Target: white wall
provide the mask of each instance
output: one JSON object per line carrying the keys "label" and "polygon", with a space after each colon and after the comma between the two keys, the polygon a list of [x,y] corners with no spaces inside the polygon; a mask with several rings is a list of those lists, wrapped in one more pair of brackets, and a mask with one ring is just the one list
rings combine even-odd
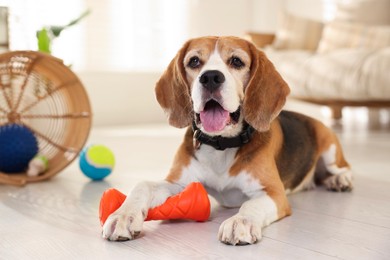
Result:
{"label": "white wall", "polygon": [[272,1],[268,0],[253,0],[252,6],[251,10],[252,18],[251,30],[254,31],[268,33],[272,33],[276,31],[278,22],[278,16],[280,12],[283,8],[285,4],[285,0],[276,0]]}
{"label": "white wall", "polygon": [[285,0],[284,5],[285,10],[292,14],[308,18],[317,21],[327,21],[331,19],[334,15],[336,10],[336,3],[344,0]]}
{"label": "white wall", "polygon": [[228,35],[243,36],[246,31],[251,28],[252,22],[252,16],[253,2],[259,1],[257,0],[191,0],[189,8],[189,25],[190,37],[197,37],[207,35]]}
{"label": "white wall", "polygon": [[165,122],[166,118],[159,106],[154,94],[154,87],[159,77],[159,73],[145,72],[99,72],[93,71],[87,72],[77,72],[77,74],[84,85],[89,96],[93,112],[93,125],[97,126],[106,125],[121,125],[139,123]]}

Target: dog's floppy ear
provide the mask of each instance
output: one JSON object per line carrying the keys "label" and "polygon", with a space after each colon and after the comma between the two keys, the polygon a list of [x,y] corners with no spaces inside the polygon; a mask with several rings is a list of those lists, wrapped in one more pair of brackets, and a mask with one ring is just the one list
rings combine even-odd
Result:
{"label": "dog's floppy ear", "polygon": [[193,119],[193,113],[189,87],[185,75],[185,71],[183,62],[186,51],[190,42],[188,40],[170,63],[168,67],[156,84],[155,93],[158,101],[160,105],[168,115],[169,123],[173,126],[180,128],[190,125]]}
{"label": "dog's floppy ear", "polygon": [[243,105],[244,118],[249,124],[257,130],[263,132],[269,130],[271,121],[277,117],[285,103],[287,95],[289,94],[290,90],[287,84],[276,70],[273,64],[268,59],[263,52],[257,49],[254,45],[250,43],[250,47],[252,56],[252,61],[250,79],[245,89],[245,95]]}

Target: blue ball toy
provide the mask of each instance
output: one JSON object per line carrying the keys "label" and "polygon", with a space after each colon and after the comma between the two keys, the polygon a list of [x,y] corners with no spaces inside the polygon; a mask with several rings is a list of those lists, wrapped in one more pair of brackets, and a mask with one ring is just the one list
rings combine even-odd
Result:
{"label": "blue ball toy", "polygon": [[110,149],[103,145],[90,145],[82,150],[80,154],[79,166],[81,170],[85,175],[93,180],[102,180],[111,173],[115,164],[115,157]]}
{"label": "blue ball toy", "polygon": [[17,173],[22,172],[26,170],[30,161],[38,152],[38,143],[36,138],[32,131],[26,127],[20,124],[9,124],[0,126],[0,171],[7,173]]}

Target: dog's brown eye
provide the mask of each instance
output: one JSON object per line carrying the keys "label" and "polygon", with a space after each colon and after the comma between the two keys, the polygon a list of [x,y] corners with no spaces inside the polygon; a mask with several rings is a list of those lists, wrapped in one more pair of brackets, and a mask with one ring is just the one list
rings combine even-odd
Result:
{"label": "dog's brown eye", "polygon": [[240,58],[236,57],[233,56],[230,60],[230,65],[233,67],[238,69],[245,66],[245,65]]}
{"label": "dog's brown eye", "polygon": [[193,57],[192,57],[188,63],[188,66],[195,69],[196,68],[198,68],[201,64],[199,57],[195,56]]}

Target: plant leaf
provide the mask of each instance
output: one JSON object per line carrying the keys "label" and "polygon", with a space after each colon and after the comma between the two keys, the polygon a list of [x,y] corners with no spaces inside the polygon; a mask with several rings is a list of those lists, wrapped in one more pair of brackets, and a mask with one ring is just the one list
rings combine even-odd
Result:
{"label": "plant leaf", "polygon": [[38,50],[42,52],[49,53],[50,55],[51,51],[51,39],[48,32],[46,28],[43,28],[37,32],[38,46]]}
{"label": "plant leaf", "polygon": [[89,15],[91,11],[89,9],[85,11],[77,18],[68,23],[65,27],[69,27],[76,24],[82,20],[84,18]]}
{"label": "plant leaf", "polygon": [[54,37],[58,37],[62,31],[67,27],[63,26],[50,26],[49,29],[52,33]]}

